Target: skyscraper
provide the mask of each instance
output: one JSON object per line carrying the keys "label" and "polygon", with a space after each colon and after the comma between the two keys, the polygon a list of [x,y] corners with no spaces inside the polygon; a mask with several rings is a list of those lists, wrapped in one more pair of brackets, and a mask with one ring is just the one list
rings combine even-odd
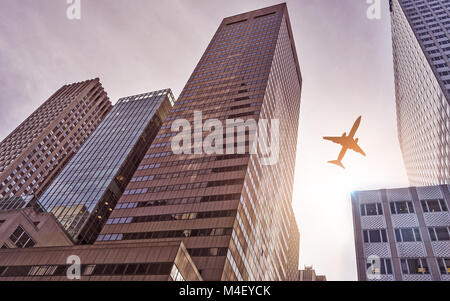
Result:
{"label": "skyscraper", "polygon": [[[224,19],[145,157],[102,231],[96,244],[107,244],[113,241],[133,242],[150,240],[155,241],[183,240],[204,280],[296,280],[298,268],[298,231],[291,206],[295,163],[302,79],[286,4],[281,4]],[[171,146],[172,138],[178,133],[171,131],[172,123],[184,119],[192,123],[196,112],[202,112],[203,121],[214,119],[222,121],[241,119],[240,122],[253,120],[262,124],[264,119],[271,122],[272,128],[279,120],[279,157],[276,163],[265,165],[262,152],[249,154],[251,129],[247,128],[232,133],[232,137],[245,137],[247,151],[243,153],[219,153],[207,154],[200,149],[200,153],[175,155]],[[227,135],[226,144],[234,150],[239,144]],[[194,145],[206,138],[208,131],[199,136],[194,134]]]}
{"label": "skyscraper", "polygon": [[398,134],[404,161],[409,179],[412,185],[433,185],[450,183],[450,40],[450,2],[445,0],[391,0],[392,33],[398,127]]}
{"label": "skyscraper", "polygon": [[86,81],[63,86],[55,93],[8,136],[0,144],[0,198],[35,196],[40,196],[73,155],[83,144],[110,110],[111,104],[98,78]]}
{"label": "skyscraper", "polygon": [[306,267],[302,270],[299,270],[298,273],[298,281],[327,281],[325,275],[316,275],[316,271],[314,270],[312,266],[304,266]]}
{"label": "skyscraper", "polygon": [[145,154],[174,103],[174,99],[171,90],[167,89],[120,99],[105,119],[88,139],[39,200],[40,205],[56,216],[75,241],[82,244],[95,242],[96,238]]}
{"label": "skyscraper", "polygon": [[449,185],[404,188],[369,191],[360,191],[352,193],[352,204],[355,240],[358,274],[358,279],[362,281],[371,280],[394,281],[437,281],[441,280],[450,281],[450,216],[449,212],[450,198]]}

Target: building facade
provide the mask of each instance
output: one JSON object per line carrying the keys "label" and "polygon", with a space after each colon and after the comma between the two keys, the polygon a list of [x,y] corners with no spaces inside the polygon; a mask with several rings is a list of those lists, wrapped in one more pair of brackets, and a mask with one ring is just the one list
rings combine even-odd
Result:
{"label": "building facade", "polygon": [[[102,231],[95,244],[107,244],[118,241],[127,242],[164,241],[183,240],[204,280],[296,280],[298,269],[298,232],[291,204],[295,165],[302,79],[286,4],[281,4],[224,19],[145,157]],[[226,120],[233,120],[240,124],[250,120],[261,125],[264,119],[274,127],[275,120],[279,120],[279,157],[274,164],[265,164],[263,152],[249,153],[252,131],[245,127],[232,132],[231,136],[215,145],[231,147],[232,151],[208,154],[200,149],[200,153],[188,154],[174,154],[171,143],[177,132],[172,130],[173,122],[180,120],[186,120],[193,125],[195,112],[202,112],[202,122],[213,119],[219,120],[223,125]],[[194,152],[198,152],[197,143],[203,141],[210,132],[206,131],[193,139]],[[236,151],[239,145],[245,145],[245,153]],[[258,132],[268,140],[269,135]]]}
{"label": "building facade", "polygon": [[[90,245],[81,246],[38,248],[14,250],[0,250],[0,281],[139,281],[201,281],[202,279],[192,260],[182,242],[155,243],[118,243],[106,246]],[[78,263],[77,267],[71,266]]]}
{"label": "building facade", "polygon": [[411,185],[431,185],[450,184],[450,68],[450,3],[445,0],[390,0],[391,10],[393,50],[396,96],[396,101],[398,125],[398,134],[404,161]]}
{"label": "building facade", "polygon": [[38,208],[31,208],[27,208],[0,212],[0,249],[17,249],[38,247],[71,246],[73,242],[52,214],[46,213]]}
{"label": "building facade", "polygon": [[45,210],[54,214],[75,241],[81,244],[89,244],[94,243],[102,228],[140,163],[173,105],[174,98],[170,89],[121,98],[105,119],[92,134],[42,196],[38,202]]}
{"label": "building facade", "polygon": [[15,210],[23,209],[28,207],[32,207],[34,203],[33,201],[34,197],[33,195],[28,195],[30,196],[17,196],[2,198],[0,198],[0,212]]}
{"label": "building facade", "polygon": [[73,155],[83,144],[111,109],[111,103],[98,78],[86,81],[63,86],[55,93],[8,136],[0,144],[0,198],[35,196],[39,197],[67,163]]}
{"label": "building facade", "polygon": [[326,276],[324,275],[316,275],[316,271],[314,270],[312,266],[304,266],[306,267],[302,270],[299,270],[298,273],[298,281],[327,281]]}
{"label": "building facade", "polygon": [[408,188],[353,192],[352,197],[353,218],[358,274],[359,280],[408,281],[450,281],[450,216],[449,212],[450,198],[449,185],[442,186],[414,187]]}

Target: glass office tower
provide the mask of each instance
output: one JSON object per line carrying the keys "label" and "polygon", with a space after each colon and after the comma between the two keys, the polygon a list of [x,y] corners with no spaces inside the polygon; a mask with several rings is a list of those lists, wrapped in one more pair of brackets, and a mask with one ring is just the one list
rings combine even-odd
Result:
{"label": "glass office tower", "polygon": [[111,108],[111,103],[98,78],[63,86],[57,91],[35,111],[7,137],[0,144],[0,198],[25,197],[32,195],[39,197],[44,191],[74,154],[82,145],[108,113]]}
{"label": "glass office tower", "polygon": [[74,240],[81,244],[93,243],[124,190],[161,126],[174,102],[172,92],[168,89],[120,99],[105,119],[69,163],[39,200],[39,202],[47,211],[52,212],[70,234]]}
{"label": "glass office tower", "polygon": [[445,0],[391,0],[392,31],[398,129],[398,134],[404,161],[409,179],[412,185],[434,185],[450,183],[450,62],[450,2]]}
{"label": "glass office tower", "polygon": [[[152,145],[102,231],[96,244],[107,244],[114,241],[159,241],[182,240],[190,253],[204,280],[296,280],[298,271],[298,230],[291,205],[295,164],[302,80],[286,4],[281,4],[224,19]],[[202,113],[204,123],[207,119],[252,121],[262,124],[262,120],[268,120],[272,126],[279,120],[279,160],[275,163],[266,165],[262,151],[252,155],[248,152],[251,131],[247,128],[236,132],[232,136],[245,137],[247,151],[243,153],[185,154],[175,155],[170,144],[175,134],[171,129],[173,123],[182,119],[188,120],[192,126],[195,111]],[[195,136],[194,143],[206,138],[211,132],[205,131],[202,136]],[[234,150],[237,139],[230,142],[224,142]]]}

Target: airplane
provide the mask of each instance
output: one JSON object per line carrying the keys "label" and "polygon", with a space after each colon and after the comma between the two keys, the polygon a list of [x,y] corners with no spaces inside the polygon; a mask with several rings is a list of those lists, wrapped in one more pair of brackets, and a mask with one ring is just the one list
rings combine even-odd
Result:
{"label": "airplane", "polygon": [[328,163],[337,165],[345,169],[344,165],[342,164],[342,160],[349,149],[359,153],[366,157],[365,152],[360,148],[358,144],[359,140],[358,138],[354,139],[354,137],[359,127],[361,122],[362,116],[360,116],[356,121],[353,126],[349,135],[347,137],[347,133],[345,133],[340,137],[323,137],[324,141],[325,140],[331,141],[342,146],[342,149],[336,161],[329,161]]}

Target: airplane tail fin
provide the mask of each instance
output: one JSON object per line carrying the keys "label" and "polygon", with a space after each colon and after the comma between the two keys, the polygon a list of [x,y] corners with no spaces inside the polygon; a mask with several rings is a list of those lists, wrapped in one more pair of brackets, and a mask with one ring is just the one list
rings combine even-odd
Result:
{"label": "airplane tail fin", "polygon": [[341,161],[335,160],[337,161],[330,161],[327,163],[334,164],[341,167],[341,168],[345,169],[345,168]]}

